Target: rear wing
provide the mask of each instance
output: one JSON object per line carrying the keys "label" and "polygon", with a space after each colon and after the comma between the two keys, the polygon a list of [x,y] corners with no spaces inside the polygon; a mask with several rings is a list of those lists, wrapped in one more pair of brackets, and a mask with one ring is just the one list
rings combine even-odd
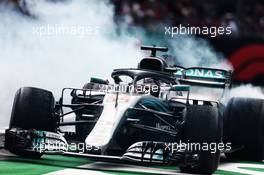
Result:
{"label": "rear wing", "polygon": [[222,88],[229,87],[231,83],[231,80],[232,72],[230,71],[219,69],[210,68],[194,67],[184,69],[184,68],[179,69],[176,73],[175,71],[174,75],[175,75],[177,80],[182,84],[206,86],[209,87]]}

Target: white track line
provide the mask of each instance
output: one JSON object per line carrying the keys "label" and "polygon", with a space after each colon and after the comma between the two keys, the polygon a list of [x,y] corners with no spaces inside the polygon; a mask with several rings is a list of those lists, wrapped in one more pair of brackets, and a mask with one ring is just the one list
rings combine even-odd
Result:
{"label": "white track line", "polygon": [[[152,168],[141,166],[132,165],[124,164],[111,163],[99,162],[96,162],[88,164],[77,166],[84,169],[74,169],[72,168],[49,173],[44,175],[62,175],[60,174],[67,175],[75,175],[89,174],[97,175],[106,174],[108,173],[100,172],[101,171],[112,171],[112,173],[115,171],[119,172],[144,173],[148,173],[164,175],[180,175],[179,171],[163,169],[156,168]],[[98,170],[96,171],[90,171],[92,170]]]}
{"label": "white track line", "polygon": [[61,170],[45,174],[46,175],[108,175],[110,174],[102,172],[90,170],[74,169],[63,169],[65,170]]}
{"label": "white track line", "polygon": [[241,167],[248,168],[260,168],[264,170],[264,164],[258,164],[242,163],[223,163],[219,165],[218,170],[221,170],[237,173],[247,174],[262,175],[264,174],[264,172],[262,172],[250,170],[241,169]]}

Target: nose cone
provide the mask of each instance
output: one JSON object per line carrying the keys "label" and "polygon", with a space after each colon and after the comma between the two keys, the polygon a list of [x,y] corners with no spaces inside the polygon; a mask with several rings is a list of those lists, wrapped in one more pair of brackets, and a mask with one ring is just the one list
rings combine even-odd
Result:
{"label": "nose cone", "polygon": [[95,126],[91,132],[87,137],[85,141],[86,145],[88,145],[88,147],[94,148],[98,150],[105,150],[107,146],[110,142],[112,138],[114,130],[115,130],[117,122],[119,121],[120,116],[118,112],[114,106],[112,105],[114,104],[106,104],[105,106],[104,104],[104,109],[102,113]]}
{"label": "nose cone", "polygon": [[[118,98],[118,105],[116,105],[116,101],[117,95],[115,94],[106,94],[106,95],[103,102],[104,108],[102,113],[93,129],[87,137],[85,141],[86,145],[98,148],[99,151],[100,149],[100,154],[105,154],[105,150],[111,146],[110,144],[113,139],[115,131],[119,129],[122,125],[125,120],[124,112],[130,107],[135,105],[136,99],[139,97],[131,97],[127,95],[124,95],[120,94]],[[127,100],[121,100],[123,99],[129,99]]]}

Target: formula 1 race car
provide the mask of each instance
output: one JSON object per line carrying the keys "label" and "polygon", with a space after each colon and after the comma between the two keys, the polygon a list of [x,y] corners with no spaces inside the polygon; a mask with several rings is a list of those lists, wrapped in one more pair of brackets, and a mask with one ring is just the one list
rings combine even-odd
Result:
{"label": "formula 1 race car", "polygon": [[5,134],[5,148],[17,155],[34,158],[39,158],[44,154],[61,154],[67,156],[75,156],[86,157],[93,160],[137,164],[141,165],[152,164],[179,166],[182,172],[194,173],[211,174],[217,169],[221,153],[225,153],[227,159],[253,160],[258,161],[263,159],[264,147],[264,104],[262,99],[232,98],[226,106],[219,101],[230,87],[231,81],[231,72],[225,70],[197,67],[185,68],[169,63],[166,57],[156,55],[157,51],[166,52],[168,48],[152,46],[142,46],[141,49],[151,51],[151,55],[142,59],[137,68],[117,69],[112,72],[113,84],[103,79],[94,78],[81,89],[73,88],[63,88],[60,100],[55,102],[53,95],[50,91],[32,87],[24,87],[19,89],[15,95],[9,128]]}

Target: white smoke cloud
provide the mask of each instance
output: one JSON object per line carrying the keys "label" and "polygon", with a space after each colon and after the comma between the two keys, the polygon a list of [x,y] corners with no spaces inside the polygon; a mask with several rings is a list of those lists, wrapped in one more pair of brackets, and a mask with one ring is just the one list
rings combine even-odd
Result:
{"label": "white smoke cloud", "polygon": [[187,67],[199,66],[203,67],[220,68],[220,69],[233,70],[232,65],[227,62],[224,55],[220,52],[216,52],[216,50],[212,47],[208,41],[204,39],[191,36],[178,35],[170,41],[172,51],[173,51],[174,55],[176,55],[177,62],[181,64],[182,66]]}
{"label": "white smoke cloud", "polygon": [[226,92],[221,100],[222,103],[226,105],[230,100],[230,99],[238,97],[249,98],[264,99],[264,91],[263,87],[258,86],[254,86],[251,84],[244,84],[240,85],[236,85],[236,86],[231,88],[230,90],[226,91]]}
{"label": "white smoke cloud", "polygon": [[227,101],[228,100],[233,97],[242,97],[253,98],[264,99],[264,96],[262,87],[256,86],[254,86],[250,84],[244,84],[246,85],[242,85],[232,88],[228,94],[229,99],[228,97]]}
{"label": "white smoke cloud", "polygon": [[[109,77],[114,68],[127,67],[136,67],[138,60],[141,56],[136,45],[137,39],[128,36],[118,36],[115,32],[116,26],[113,20],[113,9],[112,5],[105,1],[88,0],[90,1],[81,0],[67,1],[54,3],[42,0],[38,0],[30,9],[35,18],[29,18],[18,13],[10,6],[0,6],[0,17],[1,21],[0,26],[0,92],[0,111],[1,115],[0,128],[8,125],[14,95],[17,89],[24,86],[35,86],[53,91],[57,99],[63,87],[82,87],[92,76],[104,78]],[[57,26],[69,28],[74,26],[77,27],[88,27],[91,29],[96,29],[97,34],[75,35],[68,33],[61,35],[50,35],[40,36],[33,30],[38,27]]]}

